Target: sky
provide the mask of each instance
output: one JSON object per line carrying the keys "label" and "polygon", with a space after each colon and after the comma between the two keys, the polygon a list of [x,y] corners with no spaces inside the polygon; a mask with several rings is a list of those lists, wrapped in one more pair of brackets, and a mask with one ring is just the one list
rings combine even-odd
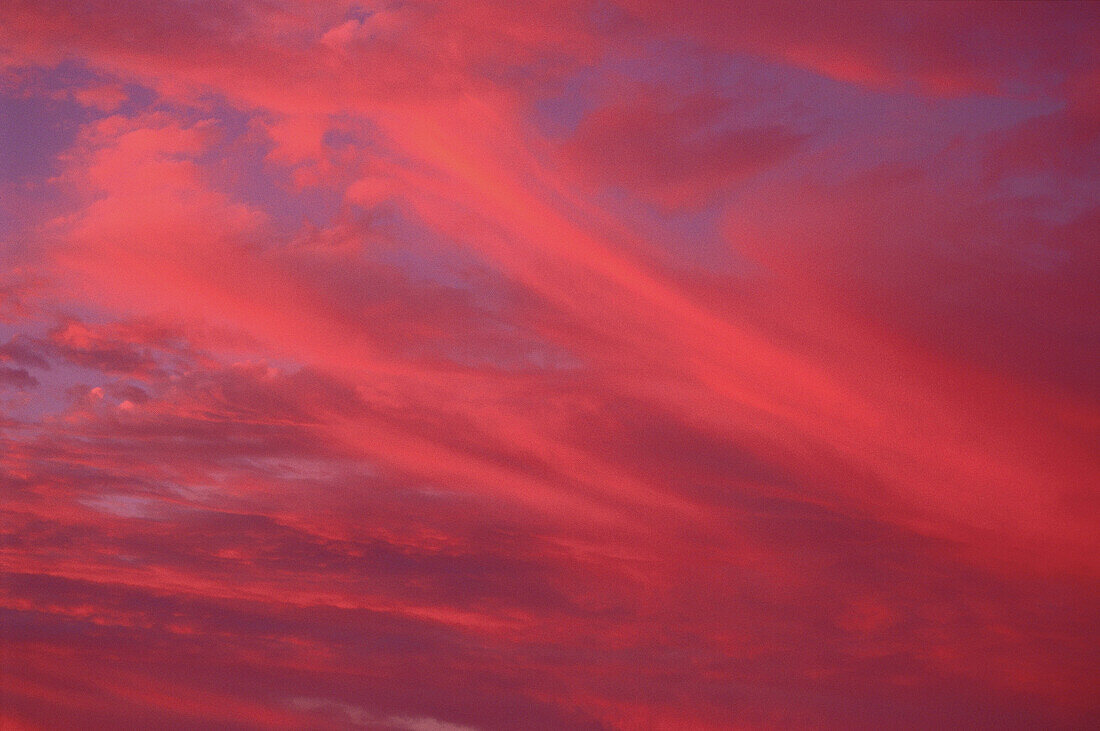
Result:
{"label": "sky", "polygon": [[0,6],[0,719],[3,729],[371,729],[375,730],[1097,728],[1100,708],[1100,3],[829,3],[621,0],[5,0]]}

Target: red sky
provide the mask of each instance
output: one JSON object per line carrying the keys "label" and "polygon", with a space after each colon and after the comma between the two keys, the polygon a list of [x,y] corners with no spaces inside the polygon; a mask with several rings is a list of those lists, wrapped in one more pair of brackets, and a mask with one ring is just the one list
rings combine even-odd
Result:
{"label": "red sky", "polygon": [[1100,4],[856,3],[586,1],[6,0],[0,7],[0,717],[2,728],[361,728],[403,731],[491,729],[1094,728],[1100,724],[1100,287]]}

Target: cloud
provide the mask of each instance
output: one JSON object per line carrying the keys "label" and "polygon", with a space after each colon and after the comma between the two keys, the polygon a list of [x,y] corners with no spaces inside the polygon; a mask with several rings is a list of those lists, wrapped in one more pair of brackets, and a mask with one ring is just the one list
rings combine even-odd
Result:
{"label": "cloud", "polygon": [[290,699],[290,705],[306,710],[327,712],[345,716],[350,723],[357,726],[380,727],[404,731],[471,731],[475,728],[426,717],[380,716],[357,706],[324,699],[299,697]]}
{"label": "cloud", "polygon": [[750,3],[736,8],[721,2],[700,2],[685,12],[652,0],[628,0],[622,4],[639,17],[673,35],[683,34],[730,53],[753,53],[851,83],[889,90],[910,88],[936,95],[1013,92],[1020,88],[1036,88],[1044,83],[1043,73],[1057,73],[1080,62],[1096,64],[1098,48],[1088,29],[1097,23],[1094,10],[1054,4],[1023,4],[1004,9],[988,3],[927,3],[904,9],[868,3],[813,7],[791,2]]}
{"label": "cloud", "polygon": [[39,385],[38,380],[29,374],[28,370],[21,368],[13,368],[5,366],[0,366],[0,384],[20,389],[34,388]]}
{"label": "cloud", "polygon": [[585,115],[566,146],[567,154],[591,172],[597,172],[605,184],[625,185],[666,208],[697,207],[712,201],[718,193],[785,160],[798,148],[801,136],[777,125],[745,128],[723,128],[722,108],[714,99],[700,98],[661,102],[653,95],[638,91],[639,99],[620,99]]}
{"label": "cloud", "polygon": [[911,717],[935,727],[1082,727],[1096,715],[1096,435],[1096,199],[1093,10],[1087,6],[948,4],[826,6],[561,2],[213,3],[6,2],[0,9],[2,83],[35,160],[0,179],[12,223],[0,227],[0,550],[4,720],[37,727],[506,729],[888,727]]}
{"label": "cloud", "polygon": [[104,112],[112,112],[122,105],[128,98],[126,92],[117,85],[106,85],[92,86],[74,91],[74,98],[83,105],[92,107]]}
{"label": "cloud", "polygon": [[41,369],[49,369],[49,362],[40,354],[42,344],[24,335],[19,334],[14,336],[6,343],[0,347],[0,360],[7,361],[30,367]]}

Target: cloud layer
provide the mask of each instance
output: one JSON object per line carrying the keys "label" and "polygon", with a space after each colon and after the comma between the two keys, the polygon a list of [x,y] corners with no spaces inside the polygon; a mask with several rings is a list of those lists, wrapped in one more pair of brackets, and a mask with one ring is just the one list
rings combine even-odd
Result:
{"label": "cloud layer", "polygon": [[0,246],[1,726],[28,727],[497,729],[622,728],[1087,728],[1100,719],[1098,518],[1100,191],[1100,14],[1092,4],[804,4],[607,2],[19,2],[0,6]]}

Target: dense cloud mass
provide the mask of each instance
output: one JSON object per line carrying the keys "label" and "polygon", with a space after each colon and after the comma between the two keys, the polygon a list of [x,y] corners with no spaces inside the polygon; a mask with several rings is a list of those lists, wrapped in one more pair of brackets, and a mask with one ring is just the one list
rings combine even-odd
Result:
{"label": "dense cloud mass", "polygon": [[0,720],[2,728],[361,728],[401,730],[835,728],[1094,728],[1100,725],[1100,287],[1100,4],[871,3],[435,0],[7,0],[0,4]]}

